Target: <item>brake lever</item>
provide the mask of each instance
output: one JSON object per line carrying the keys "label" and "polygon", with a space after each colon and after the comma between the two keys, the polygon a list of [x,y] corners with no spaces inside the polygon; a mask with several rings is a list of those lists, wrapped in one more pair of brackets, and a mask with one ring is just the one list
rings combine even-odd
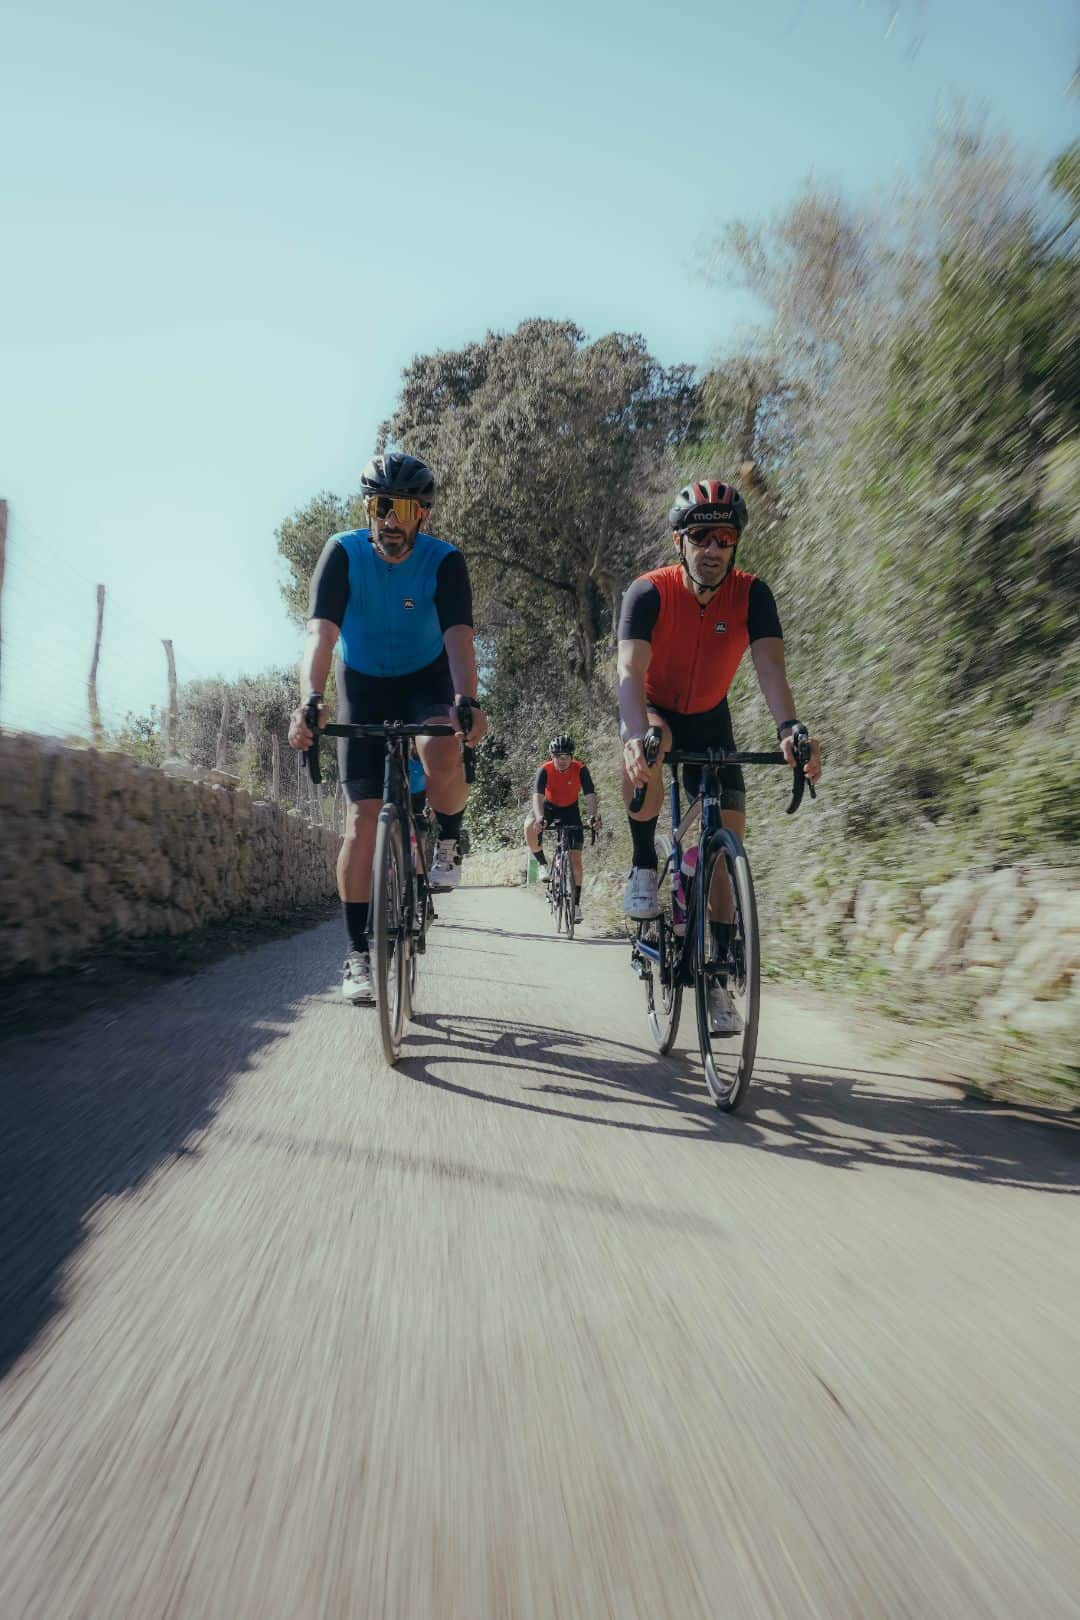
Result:
{"label": "brake lever", "polygon": [[[645,734],[643,741],[646,762],[651,768],[655,762],[658,756],[662,740],[662,733],[656,728],[651,726]],[[642,809],[647,789],[647,783],[635,789],[630,802],[629,809],[631,814],[637,814]]]}
{"label": "brake lever", "polygon": [[319,755],[319,702],[312,700],[304,706],[304,721],[313,734],[312,746],[303,753],[311,782],[315,785],[321,784],[322,776]]}
{"label": "brake lever", "polygon": [[809,734],[805,726],[797,724],[791,733],[795,757],[793,790],[791,800],[787,808],[787,814],[794,814],[801,805],[806,790],[808,789],[812,800],[816,800],[815,784],[805,776],[805,766],[811,758],[811,751]]}

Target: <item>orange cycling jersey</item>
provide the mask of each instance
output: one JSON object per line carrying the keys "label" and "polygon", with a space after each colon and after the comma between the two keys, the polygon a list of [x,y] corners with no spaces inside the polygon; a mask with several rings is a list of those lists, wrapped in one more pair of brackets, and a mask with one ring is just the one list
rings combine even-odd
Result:
{"label": "orange cycling jersey", "polygon": [[754,575],[732,568],[713,598],[702,606],[685,586],[681,565],[656,569],[642,577],[659,593],[659,609],[651,636],[652,654],[645,681],[646,698],[655,707],[681,714],[691,714],[713,709],[724,700],[751,638],[747,614]]}
{"label": "orange cycling jersey", "polygon": [[576,804],[582,791],[582,772],[584,768],[581,762],[575,758],[564,772],[558,771],[553,760],[549,759],[540,770],[545,779],[541,790],[547,802],[559,808],[565,808]]}

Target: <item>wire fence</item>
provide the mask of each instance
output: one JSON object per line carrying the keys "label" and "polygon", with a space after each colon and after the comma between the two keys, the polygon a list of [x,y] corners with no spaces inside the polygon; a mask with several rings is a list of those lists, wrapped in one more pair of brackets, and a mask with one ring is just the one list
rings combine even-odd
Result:
{"label": "wire fence", "polygon": [[107,580],[95,579],[24,521],[9,519],[5,537],[3,505],[0,501],[0,728],[56,738],[72,745],[117,749],[157,766],[173,760],[172,770],[236,784],[256,796],[291,807],[324,826],[343,827],[345,810],[334,761],[324,761],[325,781],[317,787],[309,781],[300,756],[288,747],[288,717],[298,697],[294,670],[276,670],[230,681],[201,667],[170,634],[168,602],[137,603]]}

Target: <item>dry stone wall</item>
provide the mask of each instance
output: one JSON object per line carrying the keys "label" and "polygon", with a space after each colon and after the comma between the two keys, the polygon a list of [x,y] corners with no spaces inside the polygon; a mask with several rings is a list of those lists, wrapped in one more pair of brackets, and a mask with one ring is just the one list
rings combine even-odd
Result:
{"label": "dry stone wall", "polygon": [[1053,1042],[1080,1071],[1080,872],[1015,865],[988,872],[963,874],[917,891],[883,880],[836,887],[814,906],[821,923],[810,949],[823,957],[836,951],[854,961],[870,962],[901,978],[908,988],[913,1017],[928,991],[952,988],[970,1008],[974,1024],[988,1034],[1011,1032]]}
{"label": "dry stone wall", "polygon": [[277,916],[334,895],[338,835],[280,807],[210,782],[178,779],[124,754],[66,747],[35,736],[0,733],[0,976],[49,972],[100,948],[152,935],[187,933],[206,924],[241,914]]}

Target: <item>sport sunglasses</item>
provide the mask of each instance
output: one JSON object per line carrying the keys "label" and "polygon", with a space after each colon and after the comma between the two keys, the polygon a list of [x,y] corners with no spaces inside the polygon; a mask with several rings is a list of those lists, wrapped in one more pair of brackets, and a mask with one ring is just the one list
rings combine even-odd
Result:
{"label": "sport sunglasses", "polygon": [[414,498],[376,495],[365,497],[365,504],[369,521],[386,518],[392,509],[398,522],[404,525],[419,520],[426,509],[422,503]]}
{"label": "sport sunglasses", "polygon": [[714,527],[676,530],[680,539],[684,539],[697,548],[704,548],[713,540],[722,548],[737,545],[738,533],[732,526],[712,526]]}

